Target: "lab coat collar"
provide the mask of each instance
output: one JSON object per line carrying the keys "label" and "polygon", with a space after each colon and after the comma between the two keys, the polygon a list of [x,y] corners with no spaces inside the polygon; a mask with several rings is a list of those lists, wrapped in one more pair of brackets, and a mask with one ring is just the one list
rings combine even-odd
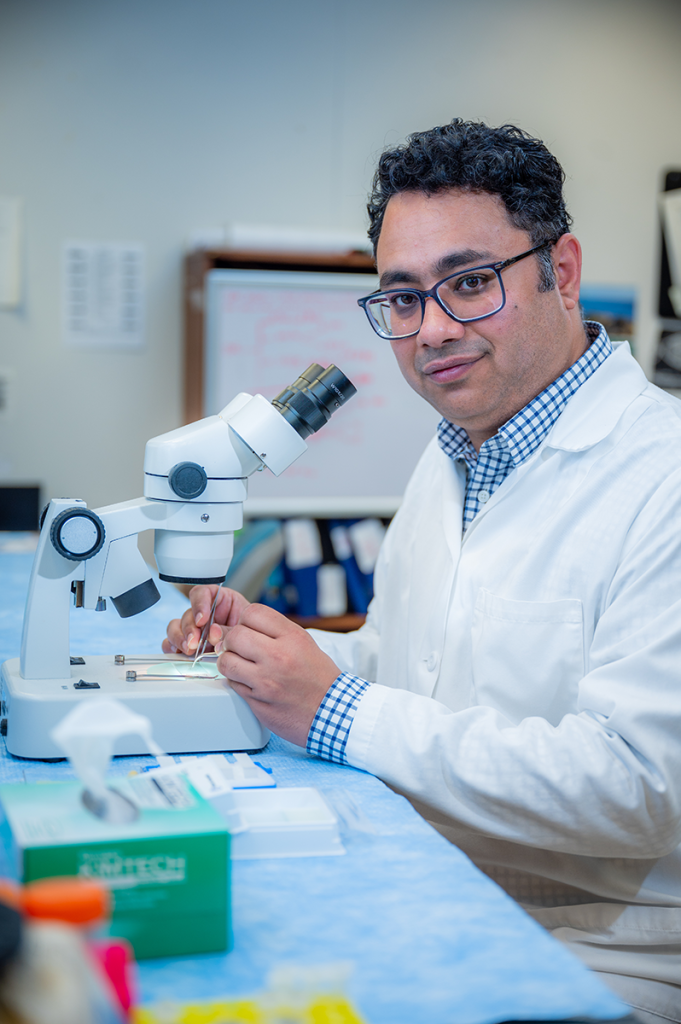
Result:
{"label": "lab coat collar", "polygon": [[568,451],[581,451],[593,446],[609,435],[625,410],[649,385],[643,372],[632,356],[628,342],[615,342],[613,346],[613,352],[580,387],[556,421],[545,441],[545,447]]}
{"label": "lab coat collar", "polygon": [[[440,471],[442,475],[441,500],[443,528],[453,564],[457,565],[460,554],[462,541],[462,521],[466,487],[466,466],[462,460],[453,460],[438,447],[438,453],[444,457],[440,462]],[[450,512],[452,508],[461,508],[461,515],[452,519]],[[435,546],[431,544],[429,549],[433,550]]]}
{"label": "lab coat collar", "polygon": [[[633,357],[628,342],[613,343],[613,351],[578,389],[552,427],[543,443],[524,462],[508,475],[492,495],[489,501],[478,513],[464,535],[463,544],[467,543],[493,509],[501,502],[526,474],[546,448],[568,451],[582,451],[594,446],[610,434],[627,408],[650,384]],[[450,541],[450,549],[453,553],[453,545]]]}

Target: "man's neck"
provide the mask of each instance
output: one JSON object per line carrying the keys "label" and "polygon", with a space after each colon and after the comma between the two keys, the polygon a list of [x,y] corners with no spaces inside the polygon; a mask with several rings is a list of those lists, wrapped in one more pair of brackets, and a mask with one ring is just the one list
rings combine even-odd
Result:
{"label": "man's neck", "polygon": [[492,428],[488,427],[479,431],[474,429],[464,428],[473,446],[478,454],[485,441],[495,436],[504,425],[508,423],[520,412],[525,409],[541,394],[580,360],[590,347],[594,339],[590,337],[585,323],[580,317],[575,323],[575,327],[572,333],[572,341],[568,349],[568,355],[561,369],[555,373],[519,407],[511,412]]}

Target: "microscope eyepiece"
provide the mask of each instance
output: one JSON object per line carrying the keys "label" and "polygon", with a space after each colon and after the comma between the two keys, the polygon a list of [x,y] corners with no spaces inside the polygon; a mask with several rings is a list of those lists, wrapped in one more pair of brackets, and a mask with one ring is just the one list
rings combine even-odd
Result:
{"label": "microscope eyepiece", "polygon": [[272,400],[272,404],[295,429],[303,440],[317,431],[328,422],[334,412],[356,393],[356,389],[349,379],[333,363],[325,369],[314,362],[295,381]]}

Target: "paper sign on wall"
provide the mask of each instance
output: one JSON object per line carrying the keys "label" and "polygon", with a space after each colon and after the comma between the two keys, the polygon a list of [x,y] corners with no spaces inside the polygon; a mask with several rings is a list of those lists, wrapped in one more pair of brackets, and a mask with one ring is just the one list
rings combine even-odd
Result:
{"label": "paper sign on wall", "polygon": [[63,303],[65,343],[72,346],[131,348],[141,347],[144,342],[144,248],[138,243],[99,243],[67,241],[63,248]]}

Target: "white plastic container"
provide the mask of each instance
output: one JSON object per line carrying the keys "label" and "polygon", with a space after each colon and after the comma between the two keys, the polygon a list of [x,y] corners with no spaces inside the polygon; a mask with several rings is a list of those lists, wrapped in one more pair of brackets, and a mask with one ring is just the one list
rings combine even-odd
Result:
{"label": "white plastic container", "polygon": [[230,855],[233,860],[257,858],[317,856],[339,855],[345,853],[340,838],[337,818],[316,788],[299,788],[253,789],[234,790],[210,800],[226,821],[231,837]]}

